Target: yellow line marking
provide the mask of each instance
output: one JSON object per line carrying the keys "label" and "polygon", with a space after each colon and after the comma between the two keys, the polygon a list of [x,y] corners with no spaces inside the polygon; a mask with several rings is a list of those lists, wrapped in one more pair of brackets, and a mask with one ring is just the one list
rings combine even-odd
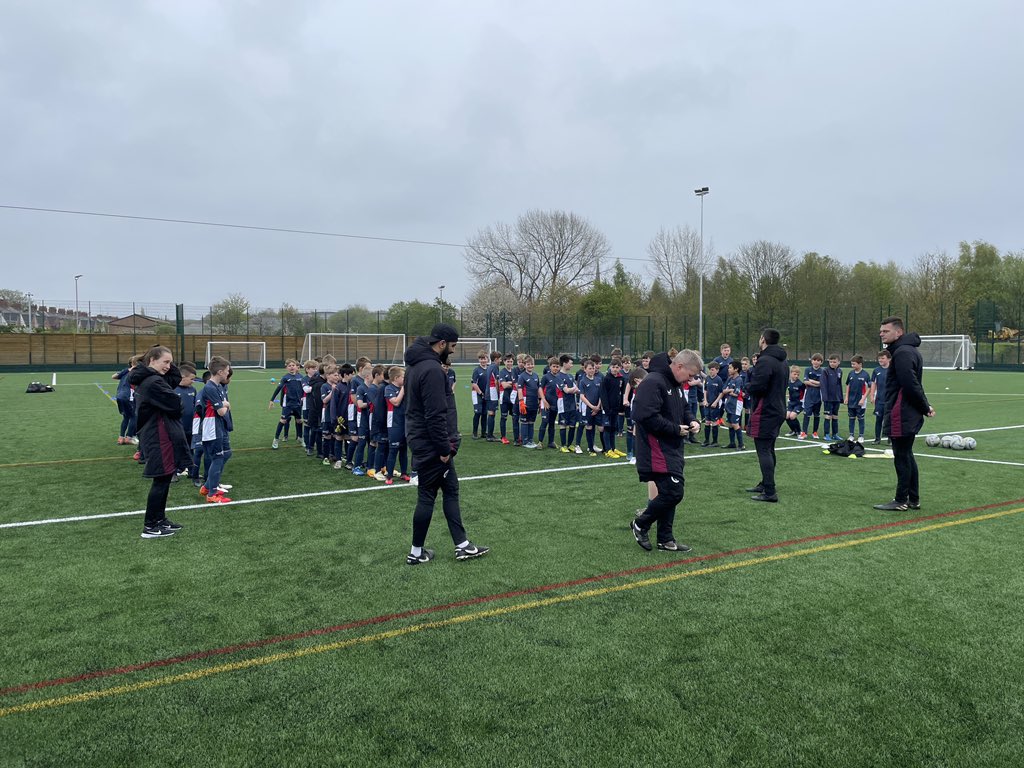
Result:
{"label": "yellow line marking", "polygon": [[599,588],[471,613],[440,620],[422,623],[365,636],[223,664],[186,673],[161,677],[145,681],[42,700],[0,709],[0,717],[75,704],[197,680],[216,675],[248,669],[396,638],[427,630],[447,628],[475,621],[642,588],[661,585],[689,578],[726,572],[752,566],[770,563],[904,537],[972,523],[995,519],[1024,512],[1024,507],[969,518],[955,520],[858,539],[836,542],[805,549],[738,561],[611,586]]}

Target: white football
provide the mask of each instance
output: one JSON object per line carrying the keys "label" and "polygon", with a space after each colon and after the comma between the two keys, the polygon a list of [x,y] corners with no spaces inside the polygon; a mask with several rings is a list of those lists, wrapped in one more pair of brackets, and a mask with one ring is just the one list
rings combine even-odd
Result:
{"label": "white football", "polygon": [[931,447],[935,447],[939,446],[941,441],[939,436],[935,434],[928,434],[925,439],[926,444]]}
{"label": "white football", "polygon": [[976,439],[972,437],[965,437],[963,441],[963,448],[966,450],[972,450],[976,449],[977,445]]}
{"label": "white football", "polygon": [[950,448],[952,443],[953,435],[943,435],[940,439],[940,443],[943,448]]}
{"label": "white football", "polygon": [[963,440],[962,436],[958,435],[953,435],[951,439],[950,448],[957,450],[963,450],[964,448]]}

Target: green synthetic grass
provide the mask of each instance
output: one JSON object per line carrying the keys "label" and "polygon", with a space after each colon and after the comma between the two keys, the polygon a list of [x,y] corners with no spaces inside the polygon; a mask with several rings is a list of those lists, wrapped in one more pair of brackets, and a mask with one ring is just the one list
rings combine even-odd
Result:
{"label": "green synthetic grass", "polygon": [[[717,559],[443,610],[135,672],[0,696],[1,709],[141,683],[362,637],[366,643],[168,685],[0,717],[0,765],[196,765],[661,765],[684,761],[700,765],[1020,765],[1024,755],[1021,513],[502,614],[499,609],[962,519],[968,515]],[[270,451],[276,414],[265,409],[275,372],[240,371],[230,388],[237,426],[225,479],[238,500],[367,487],[363,492],[171,512],[186,529],[168,540],[140,540],[141,515],[0,530],[0,688],[135,664],[685,559],[638,549],[626,527],[631,513],[646,497],[632,467],[602,459],[466,441],[458,460],[465,523],[473,541],[494,547],[484,559],[456,564],[439,507],[428,540],[439,558],[426,566],[405,567],[415,492],[322,467],[292,444]],[[971,454],[919,447],[924,510],[892,516],[873,511],[870,504],[891,499],[895,480],[891,460],[840,460],[809,447],[779,453],[779,505],[755,505],[741,491],[758,478],[754,455],[695,449],[688,453],[686,497],[677,518],[676,534],[701,556],[1024,498],[1023,467],[928,458],[924,454],[1024,463],[1020,429],[978,433],[979,449]],[[60,374],[54,395],[21,395],[32,375],[5,377],[0,387],[9,404],[2,416],[0,523],[140,510],[148,488],[127,448],[113,444],[120,416],[93,381],[114,392],[107,374]],[[927,372],[925,385],[939,414],[926,428],[938,432],[1024,424],[1020,379],[1012,374]],[[593,464],[579,471],[472,480],[476,476]],[[382,633],[487,613],[468,621],[377,640]],[[469,433],[468,371],[459,371],[460,421]],[[199,502],[190,482],[172,485],[172,507]]]}

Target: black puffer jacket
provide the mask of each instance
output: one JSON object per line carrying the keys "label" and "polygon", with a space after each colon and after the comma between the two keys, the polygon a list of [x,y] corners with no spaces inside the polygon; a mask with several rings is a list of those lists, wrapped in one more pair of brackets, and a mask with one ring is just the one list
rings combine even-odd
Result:
{"label": "black puffer jacket", "polygon": [[929,411],[930,406],[922,386],[923,360],[918,348],[921,342],[920,336],[916,333],[907,333],[888,345],[892,358],[885,389],[886,411],[883,423],[883,433],[892,438],[915,436],[922,427],[925,415]]}
{"label": "black puffer jacket", "polygon": [[789,377],[785,361],[787,356],[786,351],[777,345],[767,345],[758,357],[748,384],[748,392],[751,396],[748,434],[755,439],[764,439],[777,437],[781,425],[785,419],[787,386]]}
{"label": "black puffer jacket", "polygon": [[150,367],[137,366],[130,374],[130,382],[135,388],[135,400],[138,408],[137,427],[141,451],[145,458],[144,477],[163,477],[191,466],[191,454],[181,423],[181,399],[174,389],[181,381],[181,374],[173,364],[167,374],[162,376]]}
{"label": "black puffer jacket", "polygon": [[636,429],[635,453],[637,470],[641,479],[653,474],[668,474],[682,478],[684,461],[683,450],[684,439],[680,433],[680,426],[689,425],[693,418],[689,410],[687,399],[682,388],[675,380],[667,353],[660,353],[651,359],[647,376],[638,383],[632,405],[632,416]]}
{"label": "black puffer jacket", "polygon": [[419,460],[441,457],[456,453],[461,442],[459,431],[455,397],[441,364],[440,357],[429,345],[426,337],[418,337],[406,351],[404,359],[407,367],[405,383],[406,393],[406,438],[415,463]]}

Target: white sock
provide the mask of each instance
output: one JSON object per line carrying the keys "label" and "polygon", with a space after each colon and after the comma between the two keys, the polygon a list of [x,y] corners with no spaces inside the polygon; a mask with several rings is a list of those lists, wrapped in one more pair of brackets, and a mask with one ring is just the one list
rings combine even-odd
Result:
{"label": "white sock", "polygon": [[422,553],[422,547],[413,546],[411,549],[411,555],[415,557],[419,557]]}
{"label": "white sock", "polygon": [[470,546],[470,542],[468,539],[463,542],[457,545],[457,548],[465,548],[469,546]]}

